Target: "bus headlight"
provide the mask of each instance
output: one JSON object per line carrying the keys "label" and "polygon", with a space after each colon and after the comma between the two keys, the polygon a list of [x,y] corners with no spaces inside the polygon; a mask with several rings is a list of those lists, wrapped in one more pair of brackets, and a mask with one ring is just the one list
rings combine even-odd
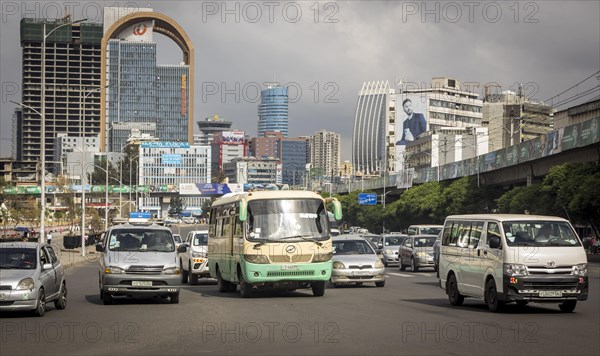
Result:
{"label": "bus headlight", "polygon": [[245,254],[244,257],[245,261],[250,262],[248,263],[263,264],[268,264],[270,263],[268,258],[264,255],[249,255]]}
{"label": "bus headlight", "polygon": [[572,273],[570,274],[577,276],[587,276],[587,264],[577,264],[579,265],[574,265],[572,268]]}
{"label": "bus headlight", "polygon": [[330,252],[329,253],[315,254],[313,258],[313,262],[325,262],[331,260],[333,256],[333,254],[334,253]]}

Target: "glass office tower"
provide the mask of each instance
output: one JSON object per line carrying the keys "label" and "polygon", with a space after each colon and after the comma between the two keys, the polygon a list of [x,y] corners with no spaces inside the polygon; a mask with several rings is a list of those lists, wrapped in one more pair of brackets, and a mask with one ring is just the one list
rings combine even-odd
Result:
{"label": "glass office tower", "polygon": [[258,126],[258,132],[257,137],[263,137],[265,132],[269,131],[280,132],[282,133],[284,137],[288,137],[288,88],[280,86],[271,86],[267,89],[261,91],[261,102],[259,105],[258,113],[259,117]]}

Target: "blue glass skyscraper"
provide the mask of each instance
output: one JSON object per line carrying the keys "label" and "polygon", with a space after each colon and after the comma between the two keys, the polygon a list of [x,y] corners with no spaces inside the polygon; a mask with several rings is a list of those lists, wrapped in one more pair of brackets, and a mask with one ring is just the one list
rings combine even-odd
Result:
{"label": "blue glass skyscraper", "polygon": [[126,143],[128,135],[116,129],[115,123],[119,123],[119,127],[124,125],[131,129],[139,129],[142,124],[155,126],[155,132],[148,132],[163,141],[187,141],[188,135],[189,107],[189,95],[187,79],[189,75],[189,65],[157,65],[156,61],[157,55],[155,42],[130,42],[114,39],[109,41],[108,47],[107,76],[109,84],[107,99],[107,120],[113,128],[109,134],[108,146],[110,151],[120,151]]}
{"label": "blue glass skyscraper", "polygon": [[269,131],[280,132],[282,133],[284,137],[288,137],[288,87],[274,86],[261,91],[261,103],[259,104],[258,113],[259,118],[258,125],[258,137],[263,137],[265,132]]}

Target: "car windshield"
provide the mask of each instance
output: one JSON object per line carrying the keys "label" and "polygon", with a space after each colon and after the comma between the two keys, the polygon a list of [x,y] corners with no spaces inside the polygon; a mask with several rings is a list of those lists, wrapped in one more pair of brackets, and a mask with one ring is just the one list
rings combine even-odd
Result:
{"label": "car windshield", "polygon": [[442,228],[440,227],[423,227],[425,228],[420,228],[420,232],[421,234],[432,235],[437,235],[441,232]]}
{"label": "car windshield", "polygon": [[424,247],[433,247],[434,244],[437,237],[422,237],[418,238],[414,238],[414,246],[415,248]]}
{"label": "car windshield", "polygon": [[0,269],[35,269],[37,265],[36,260],[36,248],[26,248],[12,247],[10,248],[0,248]]}
{"label": "car windshield", "polygon": [[565,222],[549,221],[512,221],[503,223],[504,235],[508,246],[530,246],[547,247],[570,246],[581,246],[581,242],[569,224]]}
{"label": "car windshield", "polygon": [[397,246],[401,245],[404,240],[404,238],[399,236],[393,236],[389,237],[385,237],[385,241],[384,245],[387,246]]}
{"label": "car windshield", "polygon": [[268,242],[273,241],[313,238],[321,240],[329,237],[329,226],[327,213],[322,201],[317,199],[284,199],[280,200],[257,200],[249,202],[248,207],[249,234],[248,237],[250,241],[255,240],[259,240]]}
{"label": "car windshield", "polygon": [[132,251],[145,252],[149,251],[158,252],[170,252],[174,251],[175,245],[172,235],[169,231],[157,230],[143,230],[128,229],[124,230],[114,230],[110,233],[108,248],[112,251]]}
{"label": "car windshield", "polygon": [[376,254],[372,248],[367,241],[361,240],[343,240],[341,241],[333,241],[334,254],[339,255],[353,255],[372,254]]}
{"label": "car windshield", "polygon": [[196,233],[194,235],[192,243],[193,243],[193,246],[206,246],[208,243],[208,233]]}

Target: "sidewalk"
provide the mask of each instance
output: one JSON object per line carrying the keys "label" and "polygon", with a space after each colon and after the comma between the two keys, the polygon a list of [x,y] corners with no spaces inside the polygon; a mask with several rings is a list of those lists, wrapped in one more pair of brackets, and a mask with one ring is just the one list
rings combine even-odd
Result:
{"label": "sidewalk", "polygon": [[97,262],[98,255],[96,251],[94,245],[86,247],[86,255],[84,258],[82,255],[82,248],[65,249],[63,243],[63,238],[66,232],[61,233],[63,234],[56,233],[52,233],[52,237],[51,245],[54,249],[56,253],[64,268],[67,269],[78,265],[83,263],[90,262]]}

